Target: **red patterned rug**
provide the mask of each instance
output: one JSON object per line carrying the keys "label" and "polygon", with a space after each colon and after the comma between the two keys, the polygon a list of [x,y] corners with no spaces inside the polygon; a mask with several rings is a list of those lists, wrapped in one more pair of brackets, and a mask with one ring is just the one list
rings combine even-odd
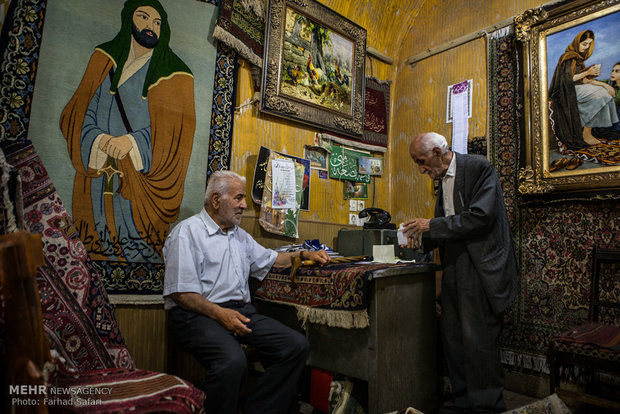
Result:
{"label": "red patterned rug", "polygon": [[330,265],[323,267],[303,267],[298,270],[295,284],[290,279],[290,268],[272,268],[270,272],[261,283],[256,286],[253,295],[255,299],[295,306],[297,310],[298,316],[302,323],[309,322],[326,324],[332,326],[347,328],[363,328],[368,326],[368,288],[369,276],[373,271],[395,265],[370,263],[358,264],[347,263]]}
{"label": "red patterned rug", "polygon": [[591,322],[584,322],[584,323],[569,331],[561,333],[558,337],[560,341],[580,344],[592,346],[598,348],[604,348],[613,352],[620,352],[620,327]]}
{"label": "red patterned rug", "polygon": [[65,359],[68,367],[80,371],[117,367],[133,367],[133,361],[125,345],[101,280],[80,239],[36,152],[30,144],[6,156],[7,161],[20,175],[22,182],[22,196],[25,230],[42,235],[45,259],[45,265],[41,267],[37,278],[41,302],[44,329],[52,347]]}
{"label": "red patterned rug", "polygon": [[62,407],[62,412],[87,412],[92,414],[103,413],[180,413],[204,413],[203,404],[204,394],[185,380],[175,376],[144,370],[133,370],[121,368],[111,368],[79,373],[75,375],[64,371],[50,384],[48,400],[48,405],[53,408],[57,406]]}

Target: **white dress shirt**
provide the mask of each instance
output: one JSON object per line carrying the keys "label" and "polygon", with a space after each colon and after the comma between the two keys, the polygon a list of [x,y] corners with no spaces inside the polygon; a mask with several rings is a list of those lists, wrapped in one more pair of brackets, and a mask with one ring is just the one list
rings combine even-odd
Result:
{"label": "white dress shirt", "polygon": [[168,295],[178,292],[197,292],[213,303],[222,303],[230,301],[251,302],[248,280],[250,276],[262,280],[271,268],[277,257],[277,252],[265,248],[259,244],[245,231],[237,226],[224,233],[203,208],[201,212],[181,222],[172,230],[164,245],[165,274],[164,287],[165,309],[170,309],[177,304]]}
{"label": "white dress shirt", "polygon": [[443,203],[445,216],[455,215],[454,200],[454,190],[456,167],[456,154],[452,152],[452,158],[450,164],[446,173],[442,180]]}

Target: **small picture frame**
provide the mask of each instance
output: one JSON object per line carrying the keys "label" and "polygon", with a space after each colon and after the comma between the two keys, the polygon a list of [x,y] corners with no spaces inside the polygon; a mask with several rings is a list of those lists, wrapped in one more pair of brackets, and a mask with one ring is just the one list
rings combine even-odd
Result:
{"label": "small picture frame", "polygon": [[368,199],[368,184],[364,183],[345,180],[344,191],[344,199]]}
{"label": "small picture frame", "polygon": [[304,158],[310,160],[310,166],[312,169],[323,170],[327,170],[327,162],[328,156],[327,151],[323,148],[318,146],[314,146],[306,145],[304,148]]}
{"label": "small picture frame", "polygon": [[379,176],[383,174],[383,158],[375,157],[359,157],[359,174],[363,174],[375,176]]}

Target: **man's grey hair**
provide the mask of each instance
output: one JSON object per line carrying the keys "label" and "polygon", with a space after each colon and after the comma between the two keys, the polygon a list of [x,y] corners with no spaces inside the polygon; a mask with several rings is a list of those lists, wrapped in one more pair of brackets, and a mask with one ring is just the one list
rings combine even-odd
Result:
{"label": "man's grey hair", "polygon": [[207,186],[205,194],[204,203],[206,204],[211,197],[213,193],[219,193],[222,197],[226,197],[231,183],[235,179],[239,179],[245,186],[246,178],[240,175],[235,172],[226,170],[220,170],[213,173],[210,178]]}
{"label": "man's grey hair", "polygon": [[433,132],[427,132],[422,135],[420,141],[420,147],[424,154],[426,154],[430,152],[436,147],[440,148],[442,154],[445,154],[449,150],[446,138],[440,134]]}

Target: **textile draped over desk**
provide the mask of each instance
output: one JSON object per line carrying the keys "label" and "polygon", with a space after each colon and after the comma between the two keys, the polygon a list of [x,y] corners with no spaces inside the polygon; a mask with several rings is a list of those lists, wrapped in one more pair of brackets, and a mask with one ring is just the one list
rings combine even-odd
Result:
{"label": "textile draped over desk", "polygon": [[307,322],[325,324],[332,327],[349,328],[364,328],[370,325],[367,310],[369,297],[368,292],[368,284],[373,271],[390,267],[405,267],[409,264],[400,264],[370,263],[360,263],[336,264],[323,267],[301,267],[297,273],[297,282],[293,283],[290,279],[290,268],[273,267],[266,277],[254,290],[253,295],[255,299],[290,305],[296,307],[298,319],[304,324]]}

